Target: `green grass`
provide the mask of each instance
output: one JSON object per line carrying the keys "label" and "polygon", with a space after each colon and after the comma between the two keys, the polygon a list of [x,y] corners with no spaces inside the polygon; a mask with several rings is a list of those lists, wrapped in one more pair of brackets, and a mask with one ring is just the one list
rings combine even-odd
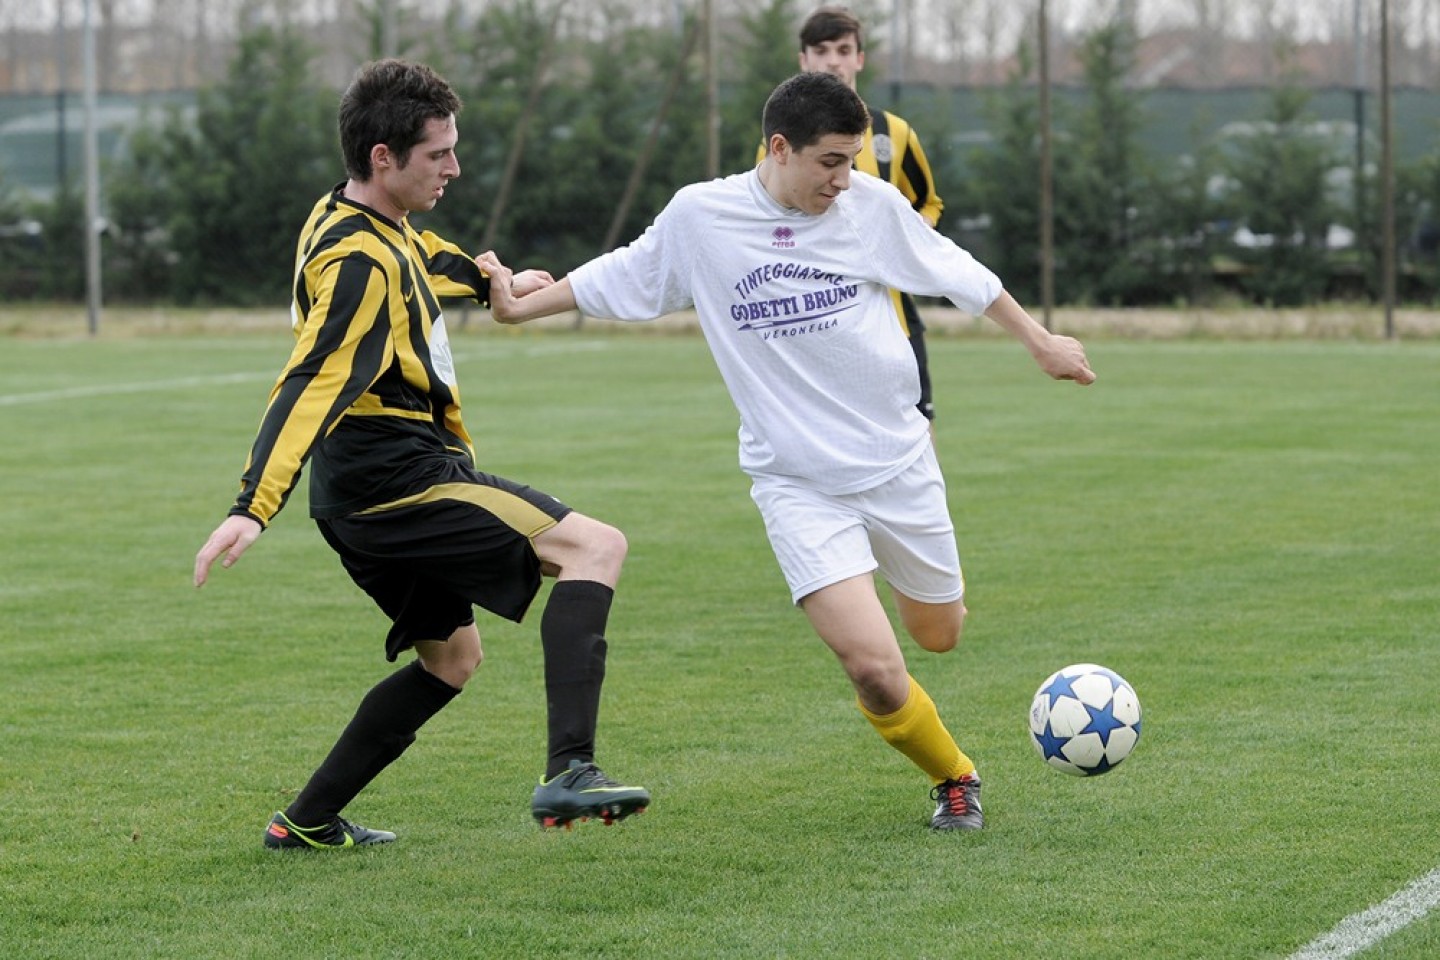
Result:
{"label": "green grass", "polygon": [[[1016,346],[991,340],[934,339],[941,446],[973,610],[960,651],[938,658],[907,647],[912,667],[986,777],[987,830],[976,836],[931,835],[926,782],[862,722],[840,670],[790,604],[735,460],[734,415],[701,341],[689,336],[506,331],[455,337],[468,419],[487,469],[534,484],[627,531],[632,550],[614,614],[599,758],[616,774],[652,788],[654,808],[624,825],[542,833],[528,819],[528,794],[543,758],[543,698],[536,627],[481,618],[488,660],[471,686],[350,809],[357,819],[401,834],[392,847],[326,856],[265,854],[258,841],[267,816],[293,796],[369,685],[385,674],[382,618],[348,581],[304,514],[302,493],[242,562],[198,593],[188,585],[193,554],[225,509],[269,385],[287,349],[284,334],[0,342],[0,948],[6,958],[469,957],[1280,958],[1440,865],[1434,782],[1440,763],[1440,676],[1434,664],[1440,609],[1440,344],[1093,342],[1099,385],[1087,390],[1045,381]],[[1131,761],[1111,776],[1080,782],[1044,768],[1023,732],[1031,692],[1053,668],[1087,659],[1110,665],[1137,686],[1146,732]],[[1374,950],[1388,960],[1436,956],[1440,922],[1433,913]]]}

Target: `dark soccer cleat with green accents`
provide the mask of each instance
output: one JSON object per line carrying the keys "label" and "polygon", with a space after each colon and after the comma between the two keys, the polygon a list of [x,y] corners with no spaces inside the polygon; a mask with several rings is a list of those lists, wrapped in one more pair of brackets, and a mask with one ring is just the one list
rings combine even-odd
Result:
{"label": "dark soccer cleat with green accents", "polygon": [[268,849],[335,849],[391,842],[395,840],[395,834],[387,831],[373,830],[350,822],[339,817],[326,824],[311,828],[299,828],[282,812],[277,812],[266,829],[264,836],[264,846]]}
{"label": "dark soccer cleat with green accents", "polygon": [[573,821],[600,818],[608,825],[645,810],[650,802],[650,794],[643,788],[622,785],[608,778],[594,763],[572,759],[566,771],[536,786],[532,800],[532,815],[544,827],[569,826]]}
{"label": "dark soccer cleat with green accents", "polygon": [[983,827],[984,819],[979,797],[981,782],[978,773],[972,772],[959,778],[943,782],[932,789],[930,798],[938,803],[931,821],[931,828],[938,830],[977,830]]}

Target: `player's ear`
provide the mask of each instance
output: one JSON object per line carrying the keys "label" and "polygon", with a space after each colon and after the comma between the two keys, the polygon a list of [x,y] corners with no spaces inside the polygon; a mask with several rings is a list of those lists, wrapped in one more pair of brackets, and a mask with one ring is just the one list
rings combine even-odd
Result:
{"label": "player's ear", "polygon": [[371,147],[370,156],[372,170],[377,171],[387,169],[396,164],[396,157],[387,144],[379,143]]}
{"label": "player's ear", "polygon": [[791,151],[791,147],[783,134],[776,132],[770,136],[767,146],[767,153],[779,163],[785,163]]}

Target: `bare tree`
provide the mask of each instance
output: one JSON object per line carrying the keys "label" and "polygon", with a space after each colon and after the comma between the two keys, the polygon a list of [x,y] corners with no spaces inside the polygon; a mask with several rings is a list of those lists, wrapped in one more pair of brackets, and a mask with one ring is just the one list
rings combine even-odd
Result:
{"label": "bare tree", "polygon": [[1225,28],[1230,19],[1231,0],[1192,0],[1195,17],[1195,33],[1194,60],[1197,76],[1203,86],[1214,86],[1222,83],[1226,75],[1226,63],[1228,51]]}
{"label": "bare tree", "polygon": [[0,90],[14,90],[16,79],[16,62],[20,47],[20,29],[16,12],[13,6],[7,5],[5,9],[4,27],[5,31],[5,54],[4,61],[0,63]]}
{"label": "bare tree", "polygon": [[987,64],[982,81],[993,84],[1004,80],[1003,72],[998,65],[1002,58],[1001,43],[1009,5],[1006,0],[986,0],[981,20],[981,34],[984,38],[984,45]]}
{"label": "bare tree", "polygon": [[1409,0],[1392,14],[1396,27],[1396,37],[1402,41],[1396,46],[1397,76],[1401,83],[1428,86],[1433,85],[1437,79],[1437,21],[1440,17],[1433,0]]}
{"label": "bare tree", "polygon": [[[1310,83],[1350,86],[1353,82],[1354,13],[1358,3],[1372,19],[1379,0],[1066,0],[1055,5],[1052,34],[1057,82],[1074,82],[1073,40],[1119,17],[1134,23],[1140,37],[1175,31],[1187,45],[1171,55],[1187,60],[1187,75],[1204,86],[1223,86],[1240,66],[1276,78],[1275,49],[1288,46],[1298,51]],[[322,78],[342,83],[354,67],[361,19],[380,0],[94,0],[100,87],[138,91],[192,87],[219,76],[239,31],[288,22],[303,27],[318,47]],[[877,43],[876,68],[895,65],[896,79],[952,84],[1002,83],[1020,43],[1035,40],[1029,23],[1035,0],[846,0],[870,27]],[[78,86],[80,0],[0,0],[0,92],[49,92]],[[1440,3],[1435,0],[1388,0],[1396,37],[1393,64],[1397,84],[1434,88],[1440,84]],[[613,21],[664,28],[702,0],[587,0],[577,4],[561,38],[562,51],[579,44],[607,42]],[[492,9],[517,0],[389,0],[400,38],[413,41],[438,28],[452,9],[481,22]],[[713,0],[722,28],[764,0]],[[735,59],[727,55],[720,62],[721,86],[733,79]],[[582,58],[561,56],[555,69],[566,70]],[[820,0],[798,0],[797,14]]]}
{"label": "bare tree", "polygon": [[954,0],[949,5],[944,20],[949,61],[954,67],[949,79],[953,83],[967,84],[973,82],[973,67],[969,47],[969,38],[974,17],[975,0]]}

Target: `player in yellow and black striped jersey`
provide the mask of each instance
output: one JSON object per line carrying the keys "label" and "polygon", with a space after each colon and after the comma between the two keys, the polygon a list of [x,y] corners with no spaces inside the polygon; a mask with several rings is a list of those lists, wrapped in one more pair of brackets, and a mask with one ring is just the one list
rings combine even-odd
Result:
{"label": "player in yellow and black striped jersey", "polygon": [[310,494],[311,516],[330,519],[417,493],[436,482],[438,470],[472,468],[473,444],[463,425],[439,297],[484,299],[489,284],[469,256],[429,232],[417,233],[405,219],[397,223],[345,197],[343,182],[317,203],[306,222],[299,240],[292,312],[297,343],[272,392],[232,514],[251,516],[268,526],[295,484],[306,456],[313,454]]}
{"label": "player in yellow and black striped jersey", "polygon": [[[917,135],[907,121],[888,111],[871,111],[871,126],[865,133],[862,147],[853,164],[855,169],[894,184],[932,228],[937,227],[943,208],[928,161]],[[853,91],[864,62],[862,26],[857,18],[843,7],[822,6],[810,14],[799,30],[799,67],[802,72],[826,72],[841,78]],[[918,408],[925,417],[933,422],[935,414],[923,323],[913,297],[892,288],[891,297],[898,318],[916,356],[920,385]],[[757,164],[765,158],[766,148],[762,142],[757,153]]]}
{"label": "player in yellow and black striped jersey", "polygon": [[[274,816],[263,837],[268,848],[311,849],[385,843],[395,835],[352,824],[340,811],[412,743],[419,728],[458,694],[482,661],[481,643],[472,604],[519,622],[547,574],[557,577],[540,622],[549,720],[549,758],[532,800],[532,815],[547,826],[587,817],[619,819],[644,809],[649,793],[608,780],[593,761],[607,646],[603,633],[627,547],[624,534],[531,487],[479,471],[463,417],[440,298],[488,299],[489,280],[459,247],[410,225],[408,214],[433,208],[460,169],[455,150],[460,101],[446,82],[422,65],[388,59],[362,67],[342,99],[338,126],[349,178],[319,200],[304,224],[297,247],[292,314],[296,344],[273,389],[243,473],[238,498],[195,558],[195,584],[203,586],[215,561],[233,565],[281,510],[308,462],[310,466],[310,513],[351,577],[394,622],[384,644],[389,661],[414,648],[416,659],[375,686],[362,700],[350,724],[292,804]],[[554,282],[546,272],[525,271],[518,282],[530,291]]]}

